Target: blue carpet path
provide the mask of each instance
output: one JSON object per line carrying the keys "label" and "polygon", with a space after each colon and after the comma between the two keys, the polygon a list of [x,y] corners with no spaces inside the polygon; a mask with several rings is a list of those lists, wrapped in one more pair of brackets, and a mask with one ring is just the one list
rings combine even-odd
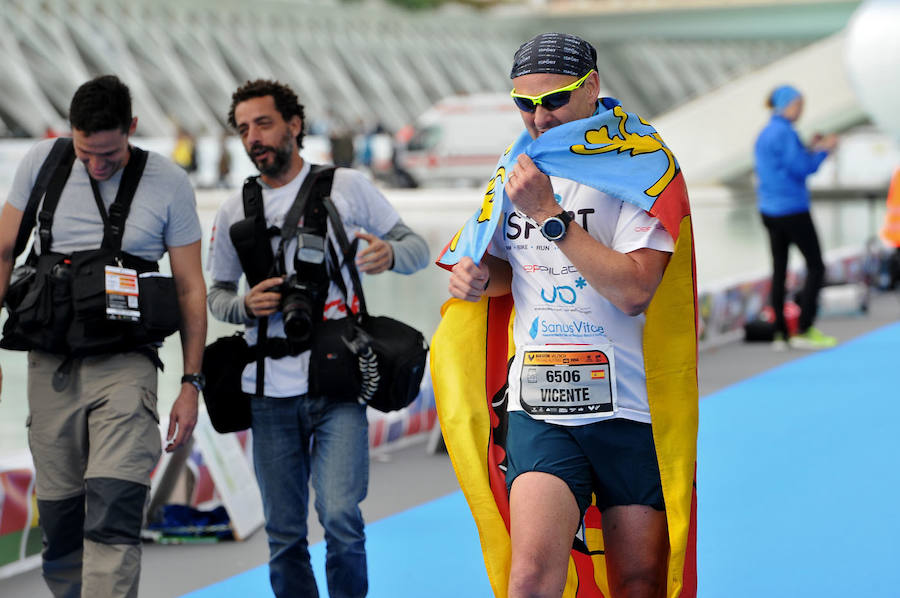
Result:
{"label": "blue carpet path", "polygon": [[[900,487],[897,459],[900,449],[896,423],[900,417],[900,324],[894,324],[826,351],[812,354],[716,392],[700,402],[698,546],[700,598],[900,597],[900,569],[893,558],[900,552],[900,518],[895,510]],[[373,523],[367,527],[371,598],[456,598],[489,597],[491,593],[482,562],[476,529],[461,493],[456,493]],[[270,597],[266,565],[184,596],[189,598]],[[314,570],[324,598],[324,543],[311,546]]]}

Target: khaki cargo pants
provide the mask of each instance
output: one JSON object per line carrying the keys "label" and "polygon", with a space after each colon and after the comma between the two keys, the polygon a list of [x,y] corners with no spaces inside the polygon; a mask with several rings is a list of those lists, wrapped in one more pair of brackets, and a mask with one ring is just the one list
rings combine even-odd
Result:
{"label": "khaki cargo pants", "polygon": [[54,390],[53,377],[63,360],[61,356],[34,351],[28,354],[28,436],[36,472],[36,492],[45,542],[43,558],[44,578],[56,598],[137,596],[141,553],[139,534],[151,473],[162,451],[156,403],[157,373],[154,364],[142,353],[120,353],[73,360],[63,389]]}

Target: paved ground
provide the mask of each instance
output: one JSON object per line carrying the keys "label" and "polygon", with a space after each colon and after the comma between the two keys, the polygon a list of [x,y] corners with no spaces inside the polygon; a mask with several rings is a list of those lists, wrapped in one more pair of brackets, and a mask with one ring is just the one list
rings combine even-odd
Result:
{"label": "paved ground", "polygon": [[[259,531],[246,541],[204,545],[145,545],[144,564],[141,588],[141,598],[173,598],[265,563],[267,551],[264,532]],[[447,454],[427,455],[424,443],[418,443],[387,455],[372,457],[369,497],[363,504],[364,515],[371,522],[459,490]],[[701,396],[706,396],[735,383],[807,354],[799,351],[773,352],[767,344],[734,343],[703,352],[700,362],[700,378]],[[823,318],[818,324],[825,332],[845,341],[900,319],[900,293],[874,295],[868,314],[864,315]],[[37,598],[49,595],[37,570],[0,581],[0,594],[5,598]],[[322,539],[322,530],[313,521],[309,541],[313,543]]]}
{"label": "paved ground", "polygon": [[[704,351],[700,358],[700,393],[703,397],[729,385],[772,368],[780,364],[807,355],[807,351],[798,351],[774,352],[767,343],[747,343],[739,342]],[[873,293],[868,313],[863,315],[831,316],[821,318],[815,325],[827,334],[835,336],[842,342],[870,331],[900,320],[900,291],[889,293]]]}

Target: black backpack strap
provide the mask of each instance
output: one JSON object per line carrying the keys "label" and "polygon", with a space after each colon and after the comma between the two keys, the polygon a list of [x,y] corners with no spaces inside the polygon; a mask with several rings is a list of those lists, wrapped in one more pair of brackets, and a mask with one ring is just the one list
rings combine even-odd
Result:
{"label": "black backpack strap", "polygon": [[255,347],[256,376],[255,387],[256,396],[264,397],[265,383],[265,362],[268,340],[268,316],[259,319],[257,334],[257,343]]}
{"label": "black backpack strap", "polygon": [[50,177],[40,210],[37,214],[38,233],[42,253],[52,251],[52,222],[56,207],[69,176],[75,159],[73,145],[69,144],[69,150],[62,153]]}
{"label": "black backpack strap", "polygon": [[14,248],[14,258],[19,256],[24,250],[35,224],[38,205],[43,198],[51,178],[63,160],[69,157],[66,172],[70,172],[74,157],[73,143],[71,138],[57,138],[40,168],[27,203],[19,229]]}
{"label": "black backpack strap", "polygon": [[264,231],[265,227],[265,222],[262,193],[258,180],[259,176],[250,176],[245,181],[242,190],[242,199],[245,217],[253,218],[255,222],[261,222]]}
{"label": "black backpack strap", "polygon": [[93,193],[104,222],[104,237],[101,246],[117,250],[121,249],[121,244],[124,233],[125,222],[129,213],[131,204],[138,186],[148,158],[148,152],[133,146],[130,149],[130,156],[123,172],[114,202],[110,205],[108,217],[104,208],[97,181],[89,177]]}
{"label": "black backpack strap", "polygon": [[[231,226],[229,233],[248,283],[252,287],[267,277],[273,271],[274,257],[269,240],[270,232],[266,224],[262,191],[257,176],[250,176],[245,180],[242,190],[242,200],[245,218]],[[268,343],[268,317],[258,318],[257,331],[257,344],[252,348],[256,370],[255,395],[264,396],[265,382],[265,360]]]}

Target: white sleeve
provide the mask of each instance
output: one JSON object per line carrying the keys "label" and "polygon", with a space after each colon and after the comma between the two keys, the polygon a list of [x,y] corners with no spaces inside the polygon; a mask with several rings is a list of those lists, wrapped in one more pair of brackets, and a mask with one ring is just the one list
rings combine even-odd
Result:
{"label": "white sleeve", "polygon": [[[230,228],[235,220],[233,216],[235,202],[233,198],[224,203],[217,212],[211,234],[207,260],[207,270],[210,274],[210,278],[214,281],[235,282],[239,281],[243,273],[239,259],[229,234]],[[243,215],[243,205],[237,196],[237,203]]]}
{"label": "white sleeve", "polygon": [[[395,208],[373,184],[360,172],[345,168],[338,168],[335,172],[332,194],[332,198],[346,226],[347,225],[363,228],[370,233],[383,238],[399,221],[400,217]],[[348,230],[348,236],[353,233]]]}
{"label": "white sleeve", "polygon": [[674,241],[658,219],[642,209],[628,202],[623,201],[616,227],[611,248],[622,253],[627,253],[644,248],[648,248],[671,253],[674,249]]}

